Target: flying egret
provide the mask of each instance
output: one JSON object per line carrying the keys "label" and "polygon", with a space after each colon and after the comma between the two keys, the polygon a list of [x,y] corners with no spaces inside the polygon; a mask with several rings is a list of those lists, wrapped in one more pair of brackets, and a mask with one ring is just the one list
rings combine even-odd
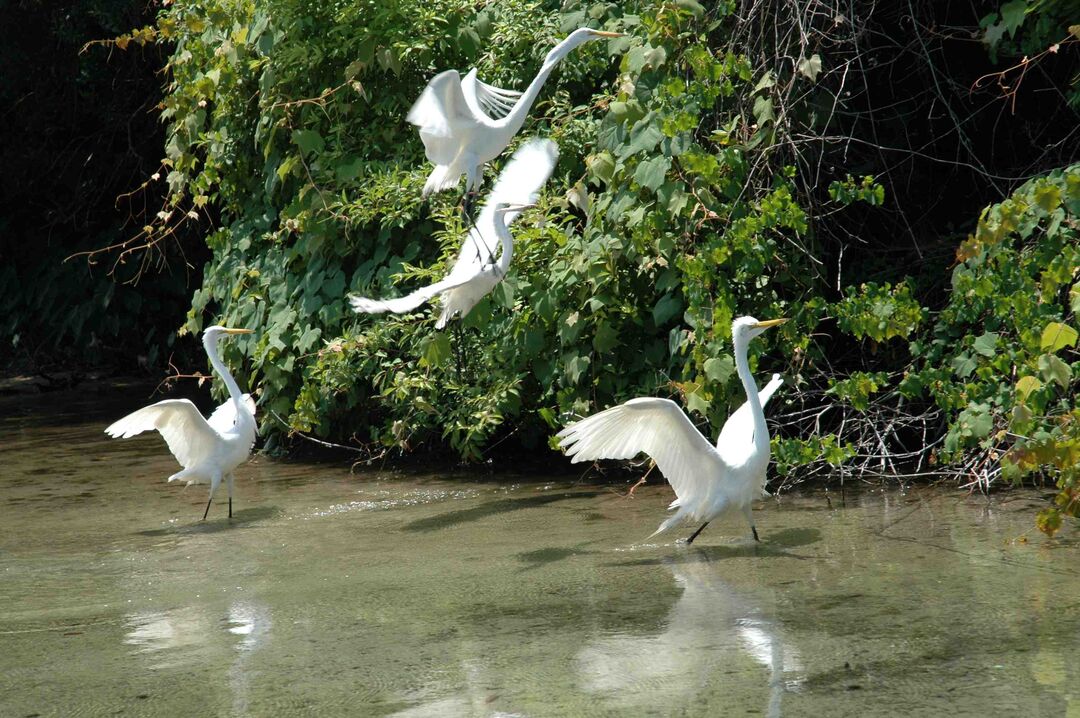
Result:
{"label": "flying egret", "polygon": [[761,401],[747,361],[747,352],[749,341],[771,327],[784,323],[787,319],[761,321],[749,316],[736,319],[732,326],[733,348],[737,370],[747,396],[752,431],[746,432],[737,410],[733,418],[738,423],[730,435],[733,441],[720,443],[714,448],[674,401],[658,398],[637,398],[567,426],[556,436],[573,463],[603,459],[630,459],[643,451],[651,457],[672,486],[677,497],[668,508],[678,512],[661,524],[654,536],[684,522],[704,522],[686,541],[689,545],[713,519],[730,510],[740,510],[750,525],[755,540],[759,540],[752,516],[752,501],[763,493],[770,452],[770,441]]}
{"label": "flying egret", "polygon": [[523,125],[528,112],[546,80],[556,65],[576,47],[594,39],[620,37],[621,33],[605,32],[581,27],[549,51],[539,72],[524,93],[494,87],[479,80],[475,67],[462,79],[457,70],[448,70],[434,76],[407,114],[407,121],[418,127],[427,157],[435,166],[423,188],[423,197],[456,186],[462,174],[466,174],[467,210],[472,197],[482,182],[482,166],[500,155]]}
{"label": "flying egret", "polygon": [[223,478],[227,479],[230,519],[232,515],[233,471],[248,458],[256,436],[255,404],[249,394],[242,394],[235,380],[218,355],[217,345],[222,336],[253,333],[251,329],[236,329],[213,325],[204,331],[202,341],[210,363],[225,382],[230,398],[213,412],[209,419],[204,418],[194,404],[186,399],[164,400],[136,411],[110,425],[104,432],[114,438],[128,438],[149,430],[157,430],[165,440],[170,450],[183,468],[169,477],[168,481],[185,479],[187,483],[210,483],[210,493],[203,519],[207,516],[214,492]]}
{"label": "flying egret", "polygon": [[[558,157],[558,147],[552,140],[530,140],[517,150],[502,172],[475,224],[469,231],[453,267],[444,279],[397,299],[379,300],[362,297],[350,297],[351,306],[357,313],[409,312],[437,295],[442,295],[442,309],[435,328],[442,329],[453,316],[463,317],[506,276],[513,254],[513,239],[508,228],[521,211],[537,202],[539,190],[550,175]],[[495,260],[496,240],[501,246],[499,257]]]}

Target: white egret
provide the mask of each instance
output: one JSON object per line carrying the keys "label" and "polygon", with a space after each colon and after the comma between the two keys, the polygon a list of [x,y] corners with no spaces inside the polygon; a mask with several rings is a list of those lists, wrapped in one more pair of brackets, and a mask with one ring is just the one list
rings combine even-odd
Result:
{"label": "white egret", "polygon": [[752,501],[763,493],[770,452],[770,441],[761,401],[747,361],[747,352],[749,341],[771,327],[784,323],[787,319],[759,321],[751,317],[739,317],[732,324],[733,348],[737,370],[747,396],[748,413],[752,423],[752,432],[745,432],[736,411],[733,417],[737,423],[731,434],[733,440],[713,447],[674,401],[658,398],[637,398],[567,426],[556,436],[573,463],[603,459],[630,459],[643,451],[651,457],[672,486],[677,496],[668,509],[677,509],[676,514],[662,523],[653,536],[684,522],[692,521],[703,523],[686,541],[689,545],[713,519],[730,510],[740,510],[750,525],[755,540],[759,540],[752,516]]}
{"label": "white egret", "polygon": [[187,399],[164,400],[136,411],[110,425],[104,432],[114,438],[127,438],[149,430],[157,430],[165,440],[171,452],[183,468],[169,477],[167,481],[186,480],[187,484],[210,483],[210,493],[203,519],[207,516],[214,492],[224,478],[227,482],[229,501],[229,517],[232,518],[233,471],[248,458],[256,436],[255,404],[250,395],[241,393],[235,380],[218,355],[217,346],[219,339],[227,335],[249,334],[253,330],[228,328],[215,325],[204,330],[202,341],[210,363],[225,382],[230,398],[213,412],[209,419],[204,418],[195,405]]}
{"label": "white egret", "polygon": [[[379,300],[362,297],[349,297],[354,311],[362,313],[409,312],[437,295],[442,295],[442,309],[435,328],[442,329],[453,316],[463,317],[506,276],[513,254],[513,239],[508,228],[521,211],[537,202],[539,190],[550,175],[558,157],[558,146],[550,140],[532,140],[517,150],[502,172],[477,220],[468,233],[453,268],[444,279],[397,299]],[[495,260],[496,240],[501,246],[499,257]]]}
{"label": "white egret", "polygon": [[495,87],[479,81],[475,67],[462,79],[456,70],[448,70],[434,76],[407,114],[407,121],[419,127],[427,158],[435,165],[425,184],[423,197],[456,186],[462,174],[467,177],[466,190],[470,198],[482,183],[482,166],[500,155],[523,125],[528,112],[548,77],[557,64],[575,48],[591,40],[602,38],[622,37],[621,33],[606,32],[580,27],[549,52],[539,72],[523,93]]}

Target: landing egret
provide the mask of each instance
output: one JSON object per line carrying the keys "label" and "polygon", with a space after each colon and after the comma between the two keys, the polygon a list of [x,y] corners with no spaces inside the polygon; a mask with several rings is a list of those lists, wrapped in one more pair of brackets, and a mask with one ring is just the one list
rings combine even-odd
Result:
{"label": "landing egret", "polygon": [[[539,190],[550,175],[558,157],[558,146],[550,140],[532,140],[517,150],[502,172],[475,224],[469,231],[452,270],[444,279],[397,299],[379,300],[362,297],[350,297],[351,306],[357,313],[409,312],[437,295],[442,295],[442,309],[435,328],[441,329],[455,316],[463,317],[506,276],[513,254],[513,239],[508,228],[521,211],[537,202]],[[501,246],[499,257],[495,259],[496,239]]]}
{"label": "landing egret", "polygon": [[762,321],[747,316],[736,319],[732,326],[733,348],[737,370],[747,396],[752,430],[746,433],[737,411],[732,418],[737,422],[729,435],[733,441],[720,443],[714,448],[674,401],[658,398],[637,398],[567,426],[556,436],[573,463],[603,459],[630,459],[643,451],[651,457],[671,484],[677,497],[668,508],[678,512],[661,524],[654,536],[684,522],[704,522],[686,541],[689,545],[713,519],[730,510],[740,510],[750,525],[755,541],[759,540],[753,520],[751,504],[763,492],[770,451],[770,441],[761,401],[747,361],[747,352],[749,341],[769,328],[787,322],[784,318]]}
{"label": "landing egret", "polygon": [[219,406],[207,420],[190,400],[183,399],[162,401],[135,411],[109,426],[104,432],[114,438],[127,438],[149,430],[157,430],[165,440],[171,452],[183,468],[169,477],[167,481],[186,480],[187,484],[210,483],[210,493],[203,519],[207,516],[213,495],[223,478],[227,479],[229,502],[229,518],[232,518],[233,471],[248,458],[256,436],[255,404],[249,394],[242,394],[235,380],[218,355],[217,344],[223,336],[253,333],[251,329],[236,329],[213,325],[204,331],[202,341],[210,363],[226,383],[230,399]]}
{"label": "landing egret", "polygon": [[549,52],[539,72],[524,93],[498,88],[479,81],[475,67],[462,79],[456,70],[443,71],[431,80],[407,115],[407,121],[418,127],[427,157],[435,166],[423,188],[423,197],[456,186],[462,174],[466,175],[467,204],[482,182],[482,166],[500,155],[523,125],[528,112],[548,77],[557,64],[575,48],[589,41],[604,38],[622,37],[621,33],[606,32],[580,27]]}

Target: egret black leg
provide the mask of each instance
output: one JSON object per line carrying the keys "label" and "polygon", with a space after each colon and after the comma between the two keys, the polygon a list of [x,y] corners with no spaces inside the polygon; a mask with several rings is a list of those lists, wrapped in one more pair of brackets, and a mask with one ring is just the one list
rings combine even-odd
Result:
{"label": "egret black leg", "polygon": [[472,217],[477,196],[478,193],[474,190],[468,190],[465,195],[463,205],[463,211],[467,222],[470,226],[474,223]]}
{"label": "egret black leg", "polygon": [[204,510],[204,515],[202,520],[206,520],[208,513],[212,500],[212,493],[210,497],[208,500],[205,511]]}
{"label": "egret black leg", "polygon": [[755,526],[751,525],[751,526],[753,537],[756,542],[760,542],[759,536]]}
{"label": "egret black leg", "polygon": [[461,321],[459,320],[454,322],[454,333],[455,335],[454,350],[456,369],[456,374],[459,381],[463,381],[463,372],[464,358],[463,335],[461,327]]}
{"label": "egret black leg", "polygon": [[706,522],[700,527],[687,539],[686,544],[689,545],[693,542],[702,531],[710,522]]}
{"label": "egret black leg", "polygon": [[[231,519],[233,516],[232,501],[232,497],[230,494],[228,502],[228,517]],[[756,537],[756,532],[755,535]]]}

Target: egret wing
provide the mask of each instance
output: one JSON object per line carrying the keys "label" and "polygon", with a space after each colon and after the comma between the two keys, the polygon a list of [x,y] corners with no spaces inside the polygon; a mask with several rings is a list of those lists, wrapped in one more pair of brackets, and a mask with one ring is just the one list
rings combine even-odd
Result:
{"label": "egret wing", "polygon": [[408,122],[419,127],[419,133],[424,144],[427,158],[437,165],[449,165],[458,154],[460,141],[454,139],[454,126],[464,120],[468,121],[472,119],[468,106],[462,93],[461,80],[457,70],[447,70],[435,76],[428,84],[410,110],[406,118]]}
{"label": "egret wing", "polygon": [[483,82],[478,79],[475,67],[461,81],[461,88],[463,96],[469,108],[474,115],[483,115],[497,120],[506,116],[513,108],[521,96],[521,92],[503,89]]}
{"label": "egret wing", "polygon": [[149,430],[156,430],[161,434],[177,461],[186,469],[192,468],[213,454],[221,439],[192,402],[185,399],[162,401],[134,412],[113,423],[104,431],[113,438],[127,438]]}
{"label": "egret wing", "polygon": [[[752,444],[754,439],[754,423],[750,405],[748,400],[729,416],[722,428],[716,443],[717,448],[725,446],[748,446]],[[777,389],[784,382],[780,374],[774,374],[769,382],[759,393],[759,400],[763,409]]]}
{"label": "egret wing", "polygon": [[574,463],[599,459],[629,459],[643,452],[652,458],[682,501],[707,492],[708,484],[725,471],[726,467],[718,452],[697,429],[678,405],[671,400],[658,398],[639,398],[611,408],[566,427],[557,435],[564,450]]}
{"label": "egret wing", "polygon": [[480,270],[478,265],[473,273],[467,274],[463,270],[444,279],[419,289],[403,297],[381,300],[355,296],[349,297],[349,301],[354,311],[358,313],[403,313],[413,310],[434,297],[442,293],[466,283]]}
{"label": "egret wing", "polygon": [[[474,273],[473,264],[478,267],[495,262],[499,243],[495,228],[495,208],[500,203],[530,205],[537,201],[540,189],[550,176],[558,159],[558,145],[549,139],[532,139],[523,144],[513,155],[500,174],[466,239],[449,276],[453,277],[462,272],[470,276]],[[520,211],[507,211],[503,216],[508,227],[520,216]]]}
{"label": "egret wing", "polygon": [[[210,427],[220,433],[228,431],[234,427],[236,423],[237,417],[236,409],[233,401],[229,399],[218,407],[207,420]],[[241,398],[243,404],[253,417],[256,415],[256,406],[254,401],[250,394],[244,393]]]}

